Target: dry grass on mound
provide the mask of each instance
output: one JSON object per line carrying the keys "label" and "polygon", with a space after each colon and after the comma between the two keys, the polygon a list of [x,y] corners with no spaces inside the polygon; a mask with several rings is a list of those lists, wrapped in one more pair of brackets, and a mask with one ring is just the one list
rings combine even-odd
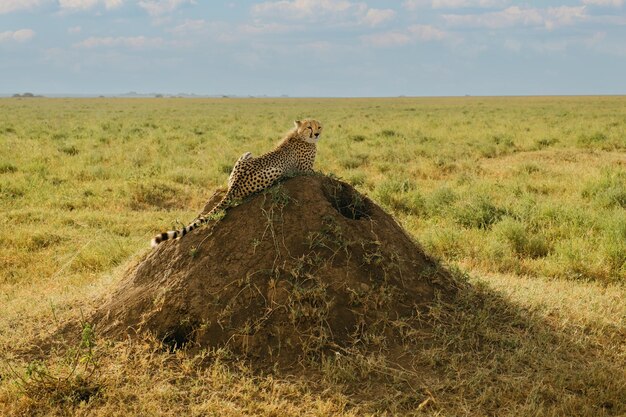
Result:
{"label": "dry grass on mound", "polygon": [[[333,352],[340,352],[354,348],[366,352],[402,351],[406,340],[423,331],[421,318],[436,298],[449,300],[457,289],[449,273],[421,250],[392,218],[373,202],[345,183],[318,174],[289,179],[229,210],[223,219],[211,221],[207,227],[194,230],[182,239],[164,242],[131,270],[112,296],[97,311],[93,320],[106,336],[119,338],[147,330],[175,348],[188,343],[200,348],[228,348],[254,359],[260,366],[272,367],[277,363],[292,365]],[[218,202],[222,195],[218,193],[207,203],[206,212]]]}

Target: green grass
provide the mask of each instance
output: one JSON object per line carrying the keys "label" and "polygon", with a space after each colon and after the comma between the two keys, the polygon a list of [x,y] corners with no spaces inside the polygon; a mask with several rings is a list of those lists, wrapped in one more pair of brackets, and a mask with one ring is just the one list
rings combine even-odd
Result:
{"label": "green grass", "polygon": [[[341,177],[388,209],[429,253],[463,269],[544,324],[539,333],[528,340],[511,330],[487,323],[484,332],[502,332],[494,358],[511,364],[521,375],[498,371],[500,365],[489,360],[484,374],[471,375],[489,355],[484,351],[449,357],[442,366],[449,379],[439,392],[457,392],[460,398],[437,394],[444,415],[481,415],[499,408],[493,402],[501,395],[510,402],[501,415],[520,415],[525,413],[609,415],[618,408],[600,408],[564,395],[572,390],[596,392],[608,397],[620,392],[625,375],[615,375],[614,386],[600,374],[613,363],[624,364],[624,306],[626,268],[626,97],[569,97],[477,98],[305,99],[1,99],[0,108],[0,354],[53,330],[59,318],[71,317],[88,300],[108,291],[129,259],[147,251],[152,234],[191,221],[217,186],[224,186],[233,163],[246,150],[258,155],[271,149],[296,118],[315,117],[326,127],[318,148],[316,169]],[[216,364],[209,375],[188,371],[186,359],[180,359],[174,368],[164,368],[158,384],[167,387],[173,374],[195,394],[184,394],[187,402],[216,391],[215,403],[204,403],[208,411],[231,404],[233,412],[271,414],[271,404],[287,406],[294,414],[304,406],[319,415],[360,413],[359,400],[340,392],[316,397],[308,387],[226,371]],[[128,412],[140,415],[174,408],[175,397],[150,390],[148,374],[127,375],[132,361],[148,361],[149,355],[117,362],[111,352],[109,376],[137,382],[147,402]],[[0,374],[0,410],[19,413],[22,396],[12,388],[6,374]],[[121,384],[118,392],[108,392],[97,410],[103,415],[132,396],[130,385]],[[542,349],[573,342],[574,373],[554,355],[541,356]],[[550,362],[572,382],[561,382],[554,372],[524,374],[522,364],[534,348],[539,354],[530,366],[550,368]],[[524,398],[518,390],[533,389],[532,378],[551,395]],[[587,353],[593,370],[587,383],[580,364]],[[585,304],[572,295],[572,306],[561,302],[563,295],[584,293]],[[510,342],[519,347],[517,359],[501,346]],[[478,388],[491,378],[496,381],[482,395]],[[274,392],[295,396],[282,404]],[[449,317],[459,328],[463,328],[461,317]],[[457,340],[458,349],[473,349]],[[136,347],[111,347],[128,352]],[[213,377],[226,387],[210,382]]]}
{"label": "green grass", "polygon": [[[7,241],[5,257],[19,263],[22,253],[11,243],[31,238],[32,224],[14,218],[46,212],[46,224],[63,235],[76,233],[76,228],[64,223],[86,216],[96,218],[101,211],[109,215],[109,227],[128,229],[121,236],[126,242],[161,229],[165,223],[189,220],[212,189],[224,184],[231,165],[247,149],[256,154],[269,150],[294,118],[311,115],[323,120],[327,128],[319,148],[318,169],[341,176],[394,212],[414,235],[458,232],[463,244],[452,261],[470,262],[489,270],[617,283],[626,277],[625,267],[614,260],[619,244],[610,232],[626,206],[626,170],[623,153],[626,148],[624,98],[583,98],[506,98],[335,100],[47,100],[3,100],[1,104],[0,194],[6,215],[1,241]],[[546,250],[514,250],[516,256],[500,263],[488,249],[490,242],[503,240],[498,223],[504,219],[515,219],[532,241],[542,240]],[[55,254],[76,250],[77,238],[54,247]],[[103,224],[85,224],[91,233],[112,234]],[[13,275],[32,276],[28,269],[8,263]],[[434,242],[427,247],[437,256],[447,257]],[[141,245],[127,248],[131,254]],[[59,262],[48,263],[54,271]],[[163,210],[176,210],[173,216]]]}

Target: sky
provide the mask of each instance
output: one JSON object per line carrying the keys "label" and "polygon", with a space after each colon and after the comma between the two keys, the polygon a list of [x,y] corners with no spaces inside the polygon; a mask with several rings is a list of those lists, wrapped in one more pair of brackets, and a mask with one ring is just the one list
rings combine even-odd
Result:
{"label": "sky", "polygon": [[553,0],[516,2],[508,0],[408,0],[404,1],[348,0],[209,1],[191,0],[0,0],[0,93],[71,94],[178,93],[312,97],[527,95],[626,94],[626,0]]}

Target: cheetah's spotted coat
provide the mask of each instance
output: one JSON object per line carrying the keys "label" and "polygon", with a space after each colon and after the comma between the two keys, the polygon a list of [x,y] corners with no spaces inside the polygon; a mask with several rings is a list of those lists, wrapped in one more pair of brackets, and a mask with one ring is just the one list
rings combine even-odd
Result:
{"label": "cheetah's spotted coat", "polygon": [[321,124],[317,120],[309,119],[295,122],[295,127],[274,150],[258,157],[252,157],[250,151],[242,155],[235,164],[228,180],[228,191],[222,200],[207,214],[199,217],[187,226],[179,230],[164,232],[152,238],[152,246],[156,246],[163,241],[184,236],[192,230],[204,223],[215,213],[228,207],[233,200],[244,198],[251,194],[262,190],[272,185],[275,181],[288,174],[299,172],[311,172],[316,154],[316,145],[322,130]]}

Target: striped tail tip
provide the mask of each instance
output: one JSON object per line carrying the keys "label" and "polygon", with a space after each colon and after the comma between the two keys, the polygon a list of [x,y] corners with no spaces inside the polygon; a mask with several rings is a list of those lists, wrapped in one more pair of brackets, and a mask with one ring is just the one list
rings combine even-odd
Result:
{"label": "striped tail tip", "polygon": [[164,241],[169,239],[169,234],[172,233],[175,235],[175,232],[174,232],[167,232],[156,235],[151,241],[151,246],[154,247],[158,246],[160,243]]}

